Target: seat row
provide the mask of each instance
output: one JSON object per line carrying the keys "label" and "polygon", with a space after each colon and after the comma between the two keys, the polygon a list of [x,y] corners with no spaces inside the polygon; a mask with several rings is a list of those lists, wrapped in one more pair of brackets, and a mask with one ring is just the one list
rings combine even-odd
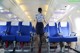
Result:
{"label": "seat row", "polygon": [[32,39],[31,41],[32,37],[32,24],[29,22],[2,22],[0,25],[0,40],[2,40],[2,42],[6,43],[6,49],[9,45],[9,41],[10,42],[14,43],[14,48],[17,46],[15,45],[17,41],[18,42],[23,43],[23,42],[30,43],[30,48],[32,44],[31,43]]}
{"label": "seat row", "polygon": [[62,22],[61,24],[59,21],[58,25],[57,27],[57,23],[53,23],[55,24],[51,26],[52,25],[48,25],[47,28],[47,30],[46,30],[48,34],[49,40],[51,42],[76,42],[77,40],[76,33],[70,31],[70,27],[68,22],[67,21],[65,27]]}
{"label": "seat row", "polygon": [[[35,32],[35,29],[33,29],[31,22],[26,23],[28,22],[4,22],[6,23],[1,23],[0,26],[0,40],[1,40],[6,43],[6,47],[8,47],[8,42],[14,42],[14,49],[16,47],[15,44],[17,42],[24,43],[22,42],[31,43],[30,46],[32,50],[33,43],[32,39],[33,37],[33,33],[31,32]],[[77,39],[76,34],[72,34],[70,30],[70,24],[67,22],[65,22],[65,24],[61,22],[57,23],[59,24],[55,23],[52,23],[52,26],[50,23],[46,25],[46,27],[44,29],[45,33],[46,31],[47,33],[46,37],[47,35],[47,39],[46,39],[48,43],[48,50],[50,50],[50,43],[59,42],[69,42],[67,43],[73,42],[77,42]]]}
{"label": "seat row", "polygon": [[50,50],[50,43],[55,43],[53,44],[58,43],[67,42],[70,47],[69,43],[73,42],[77,42],[77,38],[76,33],[72,32],[71,31],[70,24],[67,22],[59,22],[58,24],[56,23],[51,23],[50,25],[50,23],[46,26],[45,31],[47,32],[47,36],[48,46],[48,50]]}

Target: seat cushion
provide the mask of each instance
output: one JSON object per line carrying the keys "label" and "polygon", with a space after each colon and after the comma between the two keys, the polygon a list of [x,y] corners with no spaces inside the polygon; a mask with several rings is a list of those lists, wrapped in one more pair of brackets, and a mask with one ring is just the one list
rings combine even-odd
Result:
{"label": "seat cushion", "polygon": [[2,36],[2,41],[15,41],[15,36],[13,35],[5,35],[7,36]]}
{"label": "seat cushion", "polygon": [[16,36],[16,41],[21,42],[30,42],[31,38],[30,36],[23,35],[21,36]]}
{"label": "seat cushion", "polygon": [[60,42],[61,41],[60,37],[56,36],[58,37],[55,37],[49,36],[49,42]]}
{"label": "seat cushion", "polygon": [[61,41],[64,42],[76,42],[77,41],[77,37],[73,36],[68,36],[61,38]]}

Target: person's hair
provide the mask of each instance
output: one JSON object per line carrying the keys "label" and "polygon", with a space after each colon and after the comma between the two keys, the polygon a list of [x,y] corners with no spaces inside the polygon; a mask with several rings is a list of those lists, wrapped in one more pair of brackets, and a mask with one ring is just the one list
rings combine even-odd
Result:
{"label": "person's hair", "polygon": [[38,8],[38,12],[41,13],[42,13],[42,8]]}

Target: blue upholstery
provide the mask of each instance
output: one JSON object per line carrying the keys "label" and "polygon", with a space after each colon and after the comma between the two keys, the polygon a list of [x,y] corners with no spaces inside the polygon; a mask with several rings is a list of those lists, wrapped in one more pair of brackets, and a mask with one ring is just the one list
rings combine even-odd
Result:
{"label": "blue upholstery", "polygon": [[55,26],[48,26],[48,34],[49,42],[60,42],[60,38],[57,31],[57,24],[55,22]]}
{"label": "blue upholstery", "polygon": [[30,32],[32,31],[32,27],[31,22],[29,26],[24,25],[26,26],[22,25],[21,24],[20,30],[21,36],[16,36],[16,41],[21,42],[30,42],[31,38],[31,36]]}
{"label": "blue upholstery", "polygon": [[67,25],[64,27],[62,27],[60,21],[58,25],[59,31],[61,34],[62,32],[62,36],[61,41],[64,42],[73,42],[77,41],[77,37],[73,36],[70,36],[71,33],[69,23],[67,21]]}
{"label": "blue upholstery", "polygon": [[15,36],[19,34],[17,34],[18,28],[18,24],[17,26],[13,25],[10,24],[10,34],[7,35],[2,37],[2,40],[5,41],[15,41]]}
{"label": "blue upholstery", "polygon": [[30,35],[30,26],[22,26],[21,29],[21,31],[20,31],[23,37],[23,35],[27,36],[25,35]]}
{"label": "blue upholstery", "polygon": [[63,34],[63,36],[66,36],[64,37],[69,36],[70,36],[70,32],[71,34],[69,27],[69,23],[67,21],[67,25],[63,27],[61,27],[60,21],[58,25],[59,29],[59,32]]}
{"label": "blue upholstery", "polygon": [[76,42],[77,41],[77,37],[73,36],[65,36],[67,37],[62,37],[61,41],[64,42]]}
{"label": "blue upholstery", "polygon": [[55,26],[49,26],[48,28],[49,36],[56,37],[58,36],[57,28],[57,24],[55,22]]}
{"label": "blue upholstery", "polygon": [[2,33],[7,30],[7,26],[0,26],[0,36],[4,36],[5,34],[6,33]]}
{"label": "blue upholstery", "polygon": [[6,22],[6,25],[0,25],[0,36],[5,36],[6,34],[5,33],[6,31],[9,32],[9,28],[8,30],[9,24],[11,22]]}
{"label": "blue upholstery", "polygon": [[49,42],[53,43],[54,42],[60,42],[61,41],[60,37],[53,37],[49,36]]}
{"label": "blue upholstery", "polygon": [[7,35],[8,33],[9,35],[9,31],[10,31],[8,27],[9,27],[10,22],[6,22],[6,25],[0,25],[0,40],[2,40],[2,37]]}
{"label": "blue upholstery", "polygon": [[22,35],[24,36],[16,36],[16,41],[21,42],[30,42],[31,38],[31,37],[27,35],[26,36]]}

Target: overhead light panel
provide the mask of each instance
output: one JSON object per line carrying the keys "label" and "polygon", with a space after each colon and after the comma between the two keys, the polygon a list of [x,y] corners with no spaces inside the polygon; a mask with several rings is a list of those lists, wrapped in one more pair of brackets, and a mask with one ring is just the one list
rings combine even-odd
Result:
{"label": "overhead light panel", "polygon": [[20,4],[24,2],[21,0],[15,0],[17,4]]}
{"label": "overhead light panel", "polygon": [[28,12],[25,12],[26,15],[28,15]]}
{"label": "overhead light panel", "polygon": [[30,16],[29,15],[28,17],[31,22],[32,20]]}
{"label": "overhead light panel", "polygon": [[24,11],[26,11],[26,6],[24,5],[20,5],[20,8]]}
{"label": "overhead light panel", "polygon": [[29,19],[32,17],[28,16]]}
{"label": "overhead light panel", "polygon": [[45,5],[45,9],[47,12],[48,8],[48,5]]}
{"label": "overhead light panel", "polygon": [[44,12],[44,14],[45,16],[47,12]]}

